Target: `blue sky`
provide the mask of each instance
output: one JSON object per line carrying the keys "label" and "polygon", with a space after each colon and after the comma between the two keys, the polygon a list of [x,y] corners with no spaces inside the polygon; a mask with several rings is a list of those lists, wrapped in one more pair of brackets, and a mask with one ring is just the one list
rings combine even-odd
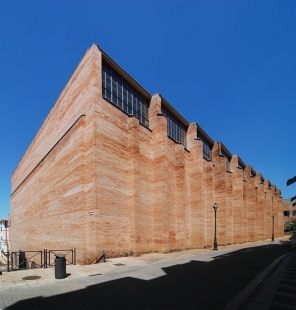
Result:
{"label": "blue sky", "polygon": [[97,44],[151,94],[158,92],[189,122],[195,121],[216,141],[221,141],[233,155],[237,154],[248,164],[282,190],[282,197],[287,198],[296,195],[296,184],[287,187],[285,182],[296,174],[296,1],[238,1],[187,1],[164,0],[134,1],[12,1],[0,0],[0,105],[1,109],[0,136],[1,140],[0,155],[0,218],[7,218],[11,191],[11,175],[87,49],[93,42]]}

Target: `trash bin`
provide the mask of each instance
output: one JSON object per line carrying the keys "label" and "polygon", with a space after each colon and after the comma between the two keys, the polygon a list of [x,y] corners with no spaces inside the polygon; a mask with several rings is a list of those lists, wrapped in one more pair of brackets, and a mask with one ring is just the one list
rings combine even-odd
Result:
{"label": "trash bin", "polygon": [[66,278],[66,257],[65,259],[66,254],[56,254],[55,263],[55,278],[58,279]]}
{"label": "trash bin", "polygon": [[25,252],[21,251],[19,251],[19,269],[26,269],[27,267],[27,261],[25,256]]}

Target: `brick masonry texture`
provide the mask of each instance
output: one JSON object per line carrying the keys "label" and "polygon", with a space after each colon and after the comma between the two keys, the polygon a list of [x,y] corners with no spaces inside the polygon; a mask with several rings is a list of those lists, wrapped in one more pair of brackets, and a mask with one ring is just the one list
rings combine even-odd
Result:
{"label": "brick masonry texture", "polygon": [[283,199],[283,207],[284,211],[288,211],[289,212],[289,216],[284,216],[284,223],[285,223],[292,219],[296,217],[296,215],[292,215],[296,212],[296,204],[294,207],[293,204],[295,201],[295,199],[294,198],[292,202],[291,199]]}
{"label": "brick masonry texture", "polygon": [[10,227],[11,250],[62,249],[77,248],[77,263],[86,264],[102,250],[109,256],[139,255],[149,252],[164,252],[197,248],[211,247],[214,235],[214,217],[213,204],[217,202],[217,234],[218,244],[223,245],[268,239],[272,236],[272,214],[275,213],[275,237],[283,236],[283,204],[280,191],[266,179],[261,183],[261,173],[251,176],[252,167],[238,168],[238,156],[233,155],[231,159],[231,172],[226,172],[226,159],[221,154],[221,142],[216,142],[213,147],[213,160],[203,159],[203,145],[201,140],[197,140],[197,123],[190,123],[187,132],[187,149],[167,136],[167,118],[160,112],[163,99],[158,93],[150,97],[149,118],[149,129],[139,123],[138,119],[121,111],[102,97],[102,58],[108,57],[94,44],[85,54],[12,176]]}

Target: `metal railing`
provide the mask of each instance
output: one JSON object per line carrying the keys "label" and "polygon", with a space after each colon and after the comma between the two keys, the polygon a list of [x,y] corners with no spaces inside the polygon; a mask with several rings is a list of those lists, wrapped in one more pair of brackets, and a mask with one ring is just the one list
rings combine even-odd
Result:
{"label": "metal railing", "polygon": [[1,256],[2,256],[6,257],[4,258],[7,259],[7,252],[6,252],[1,249]]}
{"label": "metal railing", "polygon": [[[43,252],[41,251],[18,251],[16,252],[7,252],[7,272],[23,269],[43,268],[44,267],[43,262]],[[28,256],[27,252],[28,253],[34,253],[30,256]]]}
{"label": "metal railing", "polygon": [[54,260],[55,255],[64,254],[66,259],[66,264],[72,264],[76,265],[76,249],[56,250],[47,250],[47,249],[36,251],[23,251],[23,250],[11,252],[5,252],[7,259],[7,272],[23,269],[43,268],[47,268],[55,265]]}
{"label": "metal railing", "polygon": [[[71,264],[76,265],[76,249],[74,248],[75,249],[57,250],[50,250],[44,249],[45,264],[45,268],[47,268],[55,265],[53,255],[56,256],[54,255],[64,254],[66,259],[66,264]],[[69,254],[71,255],[68,255]]]}
{"label": "metal railing", "polygon": [[89,264],[89,265],[94,263],[95,261],[95,264],[99,263],[103,258],[104,262],[106,262],[105,257],[105,252],[103,249]]}

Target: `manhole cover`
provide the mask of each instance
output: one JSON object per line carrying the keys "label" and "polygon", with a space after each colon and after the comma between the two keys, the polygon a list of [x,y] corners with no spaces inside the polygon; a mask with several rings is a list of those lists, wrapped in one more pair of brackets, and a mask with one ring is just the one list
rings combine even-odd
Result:
{"label": "manhole cover", "polygon": [[42,277],[40,276],[28,276],[26,277],[21,278],[24,280],[34,280],[39,279]]}
{"label": "manhole cover", "polygon": [[103,275],[100,273],[96,274],[89,275],[90,277],[94,276]]}
{"label": "manhole cover", "polygon": [[113,265],[118,266],[124,266],[126,264],[118,263],[117,264],[113,264]]}

